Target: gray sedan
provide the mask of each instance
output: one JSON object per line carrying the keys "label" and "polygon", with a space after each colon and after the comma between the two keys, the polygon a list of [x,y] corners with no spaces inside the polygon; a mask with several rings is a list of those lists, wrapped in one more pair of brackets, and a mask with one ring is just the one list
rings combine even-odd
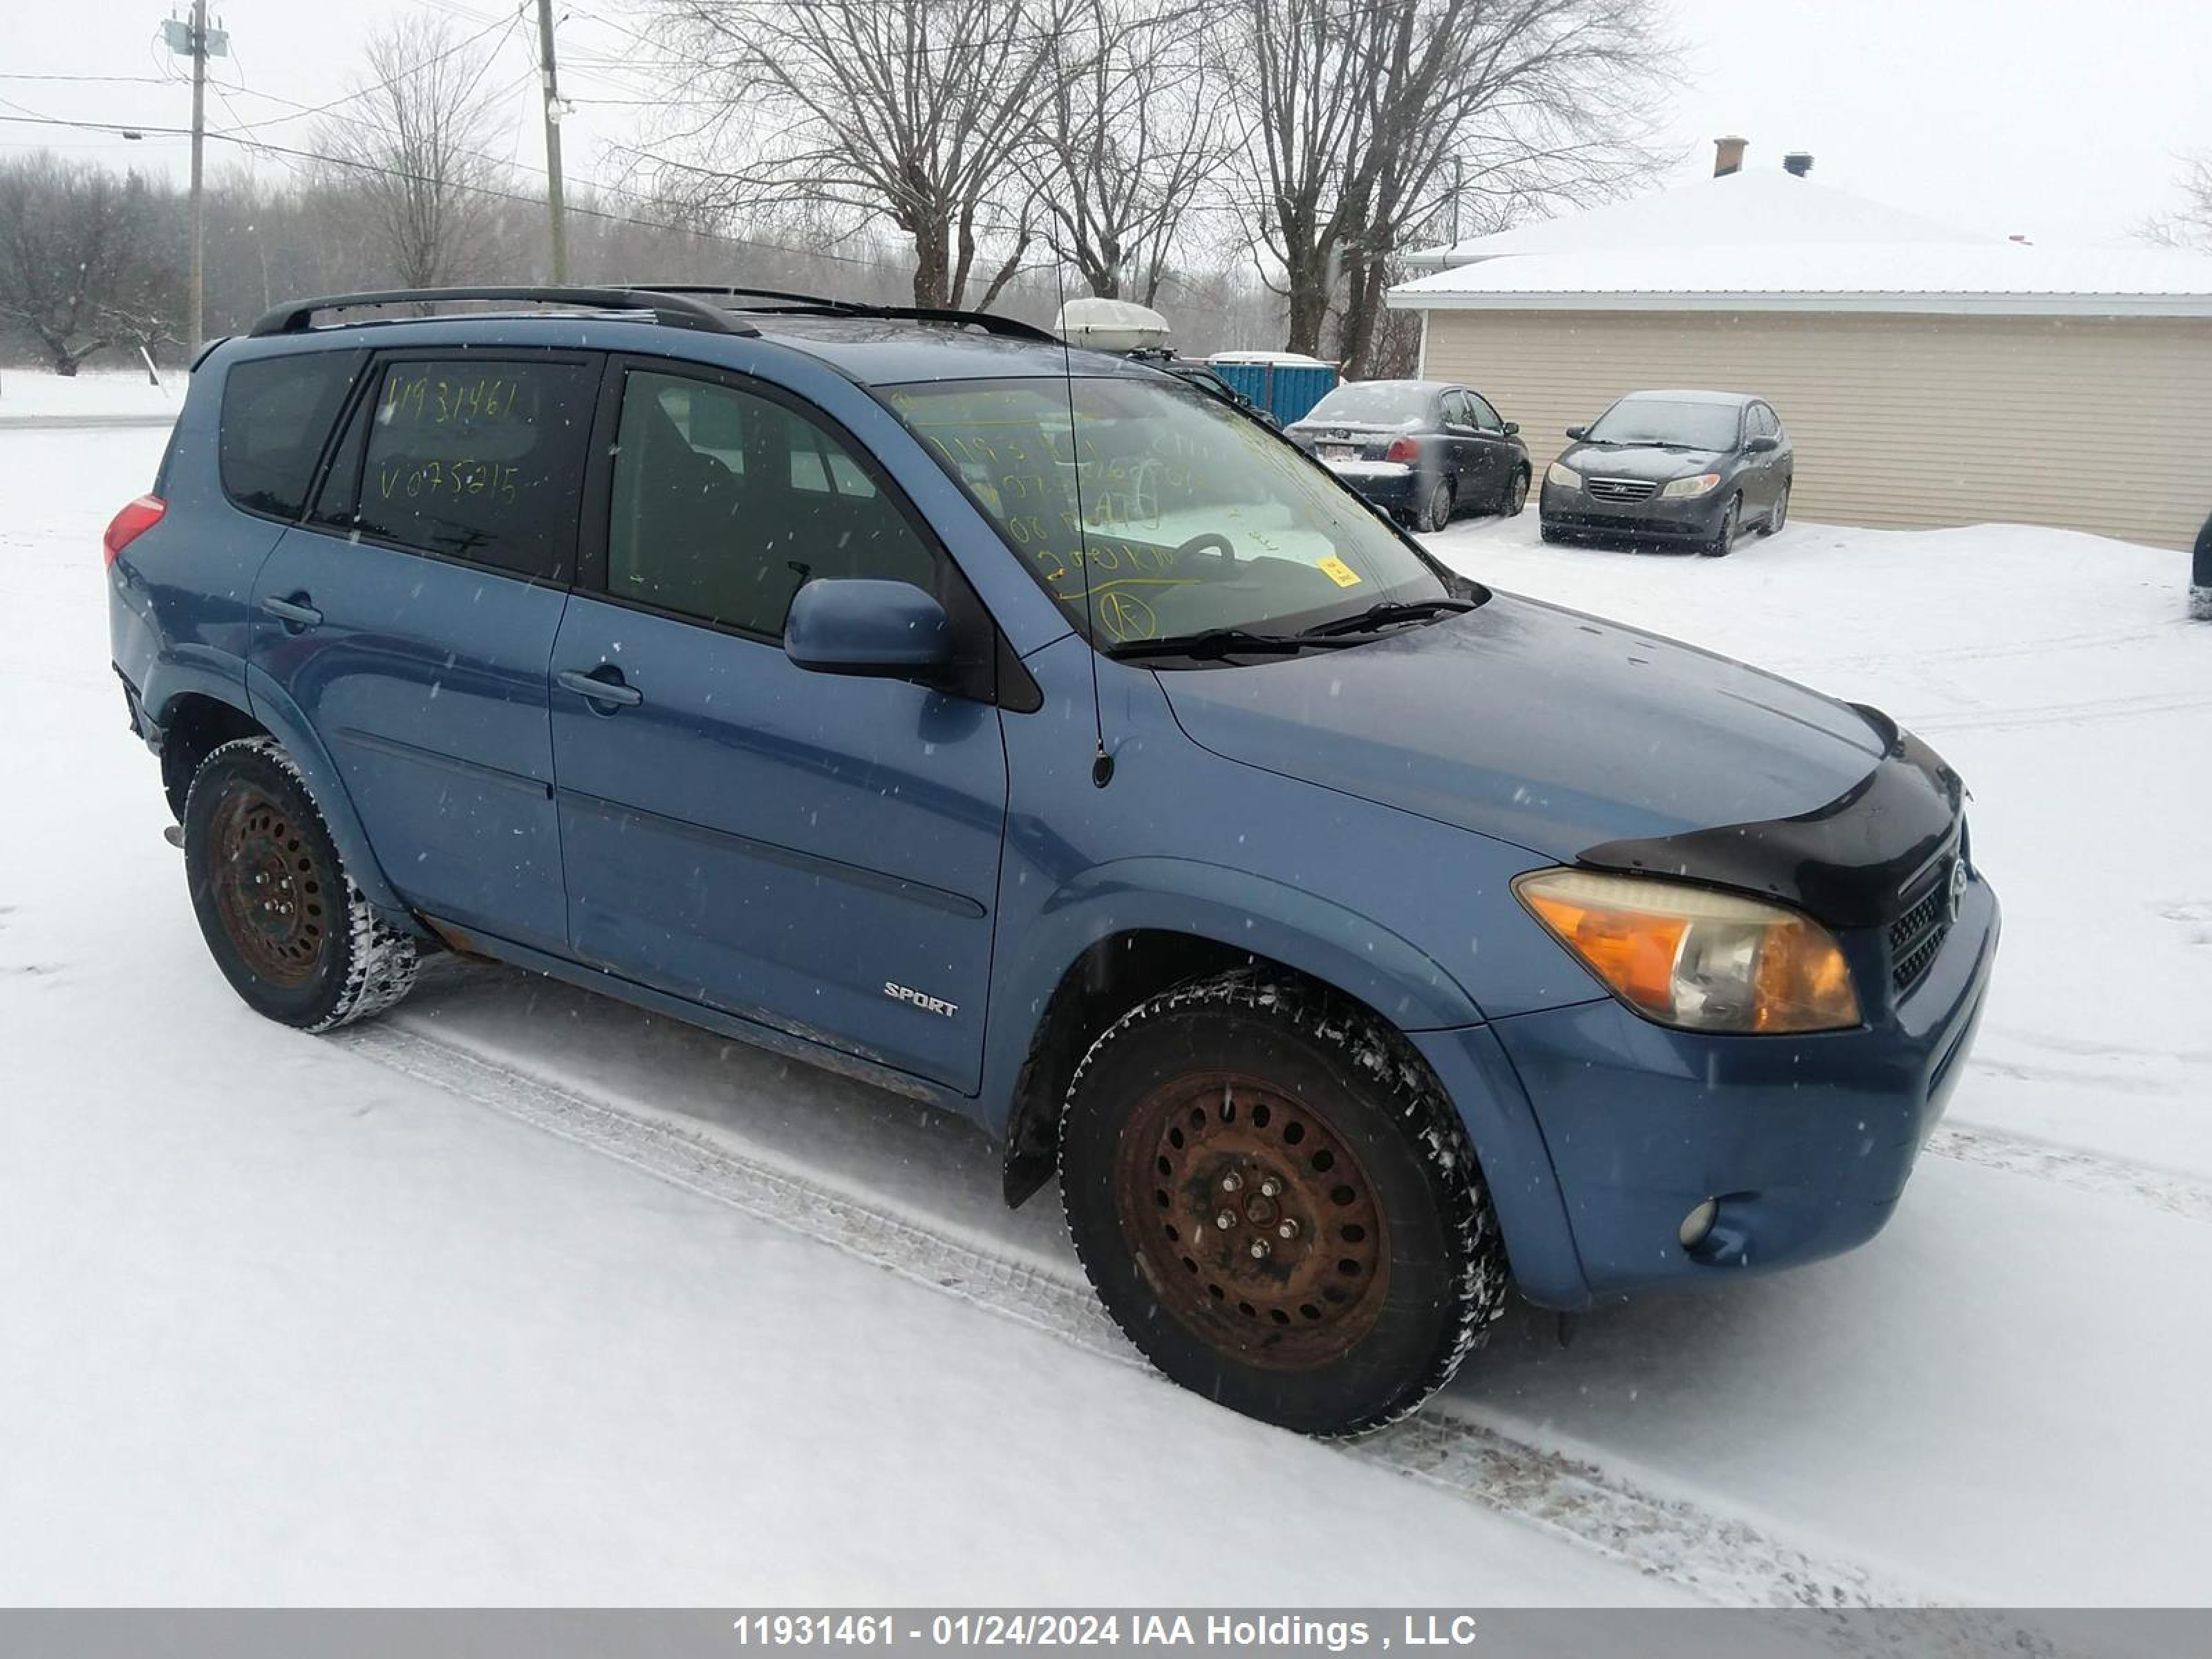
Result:
{"label": "gray sedan", "polygon": [[1769,535],[1780,529],[1786,519],[1794,472],[1794,448],[1779,417],[1765,400],[1748,394],[1680,390],[1633,392],[1620,398],[1589,427],[1569,427],[1566,435],[1576,441],[1548,467],[1540,500],[1540,532],[1545,541],[1599,539],[1685,548],[1717,557],[1730,552],[1741,528],[1753,523]]}

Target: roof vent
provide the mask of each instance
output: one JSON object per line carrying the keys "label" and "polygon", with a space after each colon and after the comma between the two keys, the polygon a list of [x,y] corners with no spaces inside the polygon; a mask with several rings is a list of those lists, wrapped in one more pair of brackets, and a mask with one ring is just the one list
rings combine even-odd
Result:
{"label": "roof vent", "polygon": [[1785,154],[1782,164],[1784,171],[1790,175],[1801,178],[1807,176],[1813,168],[1814,156],[1810,152],[1797,151]]}
{"label": "roof vent", "polygon": [[1739,172],[1741,168],[1749,141],[1742,137],[1730,136],[1717,138],[1714,172],[1715,178],[1727,176]]}

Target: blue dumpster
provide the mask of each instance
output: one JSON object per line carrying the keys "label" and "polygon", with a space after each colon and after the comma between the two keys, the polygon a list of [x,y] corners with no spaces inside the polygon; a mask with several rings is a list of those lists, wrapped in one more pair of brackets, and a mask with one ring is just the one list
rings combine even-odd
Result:
{"label": "blue dumpster", "polygon": [[1210,365],[1226,384],[1287,425],[1305,415],[1338,383],[1338,371],[1333,364],[1313,362],[1225,362],[1212,359]]}

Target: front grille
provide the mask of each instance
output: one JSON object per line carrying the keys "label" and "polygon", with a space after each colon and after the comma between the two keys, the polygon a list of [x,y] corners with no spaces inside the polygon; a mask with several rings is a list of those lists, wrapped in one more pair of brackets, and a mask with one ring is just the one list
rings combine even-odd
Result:
{"label": "front grille", "polygon": [[1659,486],[1655,481],[1593,477],[1586,480],[1584,487],[1592,498],[1607,501],[1632,503],[1644,501],[1652,497]]}
{"label": "front grille", "polygon": [[1925,877],[1904,911],[1887,928],[1893,988],[1900,996],[1917,985],[1935,960],[1952,926],[1951,885],[1959,855],[1954,854],[1940,860],[1930,875]]}

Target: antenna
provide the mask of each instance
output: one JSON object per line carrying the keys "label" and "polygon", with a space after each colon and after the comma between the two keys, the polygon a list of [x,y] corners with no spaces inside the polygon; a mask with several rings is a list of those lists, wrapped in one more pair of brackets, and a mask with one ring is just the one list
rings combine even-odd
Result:
{"label": "antenna", "polygon": [[[1093,702],[1096,748],[1092,769],[1093,785],[1102,789],[1110,782],[1115,770],[1113,759],[1104,744],[1097,671],[1097,645],[1081,478],[1081,457],[1070,349],[1063,331],[1060,340],[1064,384],[1070,421],[1070,437],[1079,567],[1082,574],[1085,630]],[[1066,305],[1064,272],[1057,254],[1052,262],[1063,320]]]}

